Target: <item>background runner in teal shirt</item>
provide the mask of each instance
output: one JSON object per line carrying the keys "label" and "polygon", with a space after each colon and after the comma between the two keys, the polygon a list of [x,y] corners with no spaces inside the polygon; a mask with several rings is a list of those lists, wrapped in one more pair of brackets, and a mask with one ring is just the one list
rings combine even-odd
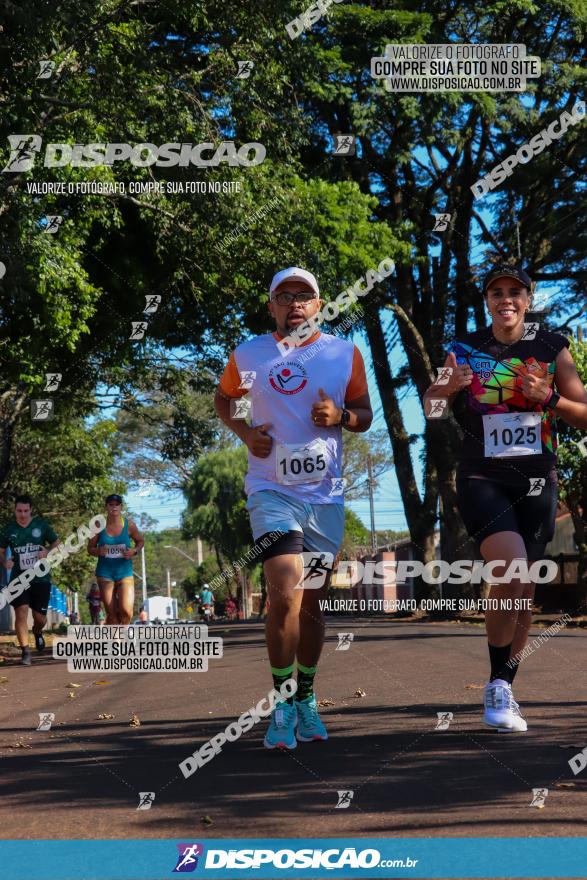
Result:
{"label": "background runner in teal shirt", "polygon": [[[123,498],[119,495],[113,494],[106,497],[107,520],[105,528],[99,533],[91,538],[88,543],[88,553],[98,558],[96,574],[106,612],[106,625],[116,624],[128,625],[132,619],[134,604],[134,582],[132,560],[140,551],[144,545],[144,539],[134,523],[122,516]],[[134,543],[134,549],[131,545],[131,538]]]}

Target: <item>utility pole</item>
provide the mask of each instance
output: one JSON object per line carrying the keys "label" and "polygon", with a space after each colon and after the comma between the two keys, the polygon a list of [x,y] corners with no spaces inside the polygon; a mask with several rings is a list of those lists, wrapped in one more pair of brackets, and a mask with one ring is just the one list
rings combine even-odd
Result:
{"label": "utility pole", "polygon": [[201,537],[197,537],[197,563],[199,567],[202,564],[203,560],[203,551],[202,542],[200,538]]}
{"label": "utility pole", "polygon": [[373,487],[372,464],[372,459],[369,454],[367,461],[368,469],[368,480],[370,509],[371,531],[371,545],[372,555],[375,556],[377,552],[377,537],[375,527],[375,517],[374,504]]}
{"label": "utility pole", "polygon": [[145,549],[144,544],[141,550],[142,578],[142,593],[143,605],[147,599],[147,587],[146,574],[145,553]]}
{"label": "utility pole", "polygon": [[242,600],[241,609],[242,607],[243,620],[248,620],[248,611],[247,582],[245,573],[242,570],[240,574],[241,582],[241,590]]}
{"label": "utility pole", "polygon": [[166,571],[167,579],[167,595],[170,599],[171,597],[171,583],[170,570],[168,567]]}

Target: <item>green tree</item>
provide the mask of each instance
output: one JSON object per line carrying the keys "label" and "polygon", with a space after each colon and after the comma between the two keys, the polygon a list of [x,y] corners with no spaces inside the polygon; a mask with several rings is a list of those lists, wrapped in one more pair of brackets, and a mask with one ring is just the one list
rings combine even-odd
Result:
{"label": "green tree", "polygon": [[378,430],[374,429],[365,434],[344,432],[343,439],[342,472],[345,479],[344,494],[346,501],[369,497],[368,461],[371,457],[373,483],[373,492],[377,490],[379,483],[379,478],[393,467],[393,460],[387,431],[383,429]]}
{"label": "green tree", "polygon": [[362,554],[370,552],[371,539],[369,530],[365,527],[359,517],[350,508],[345,507],[345,527],[343,539],[340,550],[340,559],[352,559]]}
{"label": "green tree", "polygon": [[[421,558],[431,558],[438,507],[442,498],[444,557],[450,559],[467,541],[455,502],[456,425],[436,420],[424,429],[423,484],[420,490],[414,465],[414,439],[406,429],[400,403],[405,392],[422,395],[442,357],[446,341],[471,323],[485,324],[478,277],[492,257],[520,257],[537,280],[562,282],[566,301],[582,296],[586,278],[584,192],[577,184],[586,163],[579,125],[525,166],[520,164],[505,186],[478,206],[469,188],[482,175],[570,106],[580,89],[586,17],[583,4],[552,0],[537,7],[531,0],[459,3],[338,4],[292,45],[284,25],[302,10],[298,0],[261,0],[252,8],[236,0],[137,4],[65,0],[57,6],[12,7],[0,80],[3,102],[2,133],[33,132],[48,142],[180,142],[261,141],[268,159],[258,168],[206,168],[206,180],[244,184],[234,198],[203,198],[198,194],[112,194],[82,199],[71,194],[27,194],[35,170],[13,174],[0,200],[5,277],[1,282],[0,352],[11,355],[0,390],[0,481],[9,472],[13,433],[32,393],[42,387],[45,371],[63,371],[66,392],[60,400],[59,418],[92,411],[99,382],[115,390],[139,382],[165,347],[212,361],[245,336],[271,327],[262,300],[273,270],[296,261],[316,270],[327,297],[338,292],[388,255],[397,261],[396,274],[366,297],[362,327],[368,342],[410,533]],[[370,62],[390,42],[520,42],[544,61],[541,79],[530,81],[527,93],[392,94],[370,79]],[[97,168],[44,168],[47,181],[179,182],[200,172],[182,168],[139,168],[121,162]],[[130,321],[142,318],[146,294],[162,295],[160,310],[149,318],[148,345],[129,340]],[[278,208],[223,248],[224,237],[278,196]],[[338,132],[357,136],[357,155],[346,158],[332,155],[330,138]],[[236,79],[236,58],[252,59],[255,68],[249,80]],[[65,218],[56,237],[42,232],[48,213]],[[446,234],[432,232],[435,211],[452,215]],[[57,63],[50,80],[36,79],[42,57]]]}
{"label": "green tree", "polygon": [[235,448],[212,452],[200,457],[185,488],[187,510],[183,518],[183,531],[186,538],[201,536],[211,547],[221,570],[226,569],[247,552],[251,545],[251,536],[244,489],[244,482],[247,465],[247,451],[245,445]]}
{"label": "green tree", "polygon": [[[104,499],[111,491],[124,491],[124,485],[119,479],[115,468],[116,433],[112,420],[101,420],[90,425],[78,417],[63,424],[49,421],[38,427],[32,424],[23,423],[14,438],[13,456],[14,462],[1,495],[0,510],[3,523],[14,515],[13,500],[18,493],[27,493],[32,496],[35,512],[47,518],[63,541],[94,516],[104,512]],[[52,578],[56,585],[82,591],[92,577],[97,562],[82,549],[52,570]]]}

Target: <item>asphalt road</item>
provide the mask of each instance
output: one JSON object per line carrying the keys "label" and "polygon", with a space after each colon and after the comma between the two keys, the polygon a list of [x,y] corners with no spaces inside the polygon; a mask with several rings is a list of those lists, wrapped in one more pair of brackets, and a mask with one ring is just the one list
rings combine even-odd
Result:
{"label": "asphalt road", "polygon": [[[353,837],[586,836],[586,770],[574,777],[567,760],[587,745],[587,673],[584,631],[566,629],[538,648],[519,670],[515,692],[530,726],[527,734],[499,734],[482,725],[480,703],[487,670],[485,635],[481,626],[330,618],[317,683],[317,697],[334,702],[321,710],[331,738],[327,743],[300,744],[293,753],[269,753],[260,746],[266,722],[262,722],[186,780],[177,764],[267,694],[271,686],[261,625],[216,625],[210,629],[224,640],[224,658],[212,661],[206,673],[75,674],[49,656],[34,659],[30,669],[6,660],[0,668],[0,734],[2,839],[66,838]],[[56,713],[51,731],[36,731],[40,711]],[[336,650],[340,630],[355,633],[349,651]],[[449,730],[436,732],[437,712],[453,712]],[[533,788],[549,789],[543,809],[531,805]],[[150,810],[137,810],[140,792],[156,792]],[[349,808],[336,808],[339,789],[355,792]],[[139,717],[140,726],[129,726],[132,715]],[[98,721],[99,714],[115,715]]]}

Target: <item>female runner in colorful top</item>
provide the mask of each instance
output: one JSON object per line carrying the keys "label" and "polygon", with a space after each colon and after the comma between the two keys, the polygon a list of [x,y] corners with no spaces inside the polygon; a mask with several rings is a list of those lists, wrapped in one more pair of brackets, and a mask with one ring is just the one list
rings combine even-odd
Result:
{"label": "female runner in colorful top", "polygon": [[[447,397],[463,433],[462,451],[457,472],[457,495],[460,512],[470,536],[478,542],[484,561],[502,561],[493,568],[496,580],[503,576],[514,559],[528,564],[543,558],[547,543],[553,538],[557,503],[556,417],[577,428],[587,428],[587,391],[578,375],[566,338],[527,321],[526,314],[531,307],[531,278],[519,267],[500,263],[487,274],[483,287],[486,305],[492,321],[492,326],[466,334],[455,341],[444,364],[452,370],[448,385],[434,384],[424,395],[429,400]],[[485,612],[491,671],[484,695],[485,724],[505,730],[525,731],[527,726],[512,695],[512,685],[531,624],[532,610],[516,609],[516,599],[533,599],[535,587],[521,565],[522,577],[491,586],[490,599],[498,599],[498,607]]]}

